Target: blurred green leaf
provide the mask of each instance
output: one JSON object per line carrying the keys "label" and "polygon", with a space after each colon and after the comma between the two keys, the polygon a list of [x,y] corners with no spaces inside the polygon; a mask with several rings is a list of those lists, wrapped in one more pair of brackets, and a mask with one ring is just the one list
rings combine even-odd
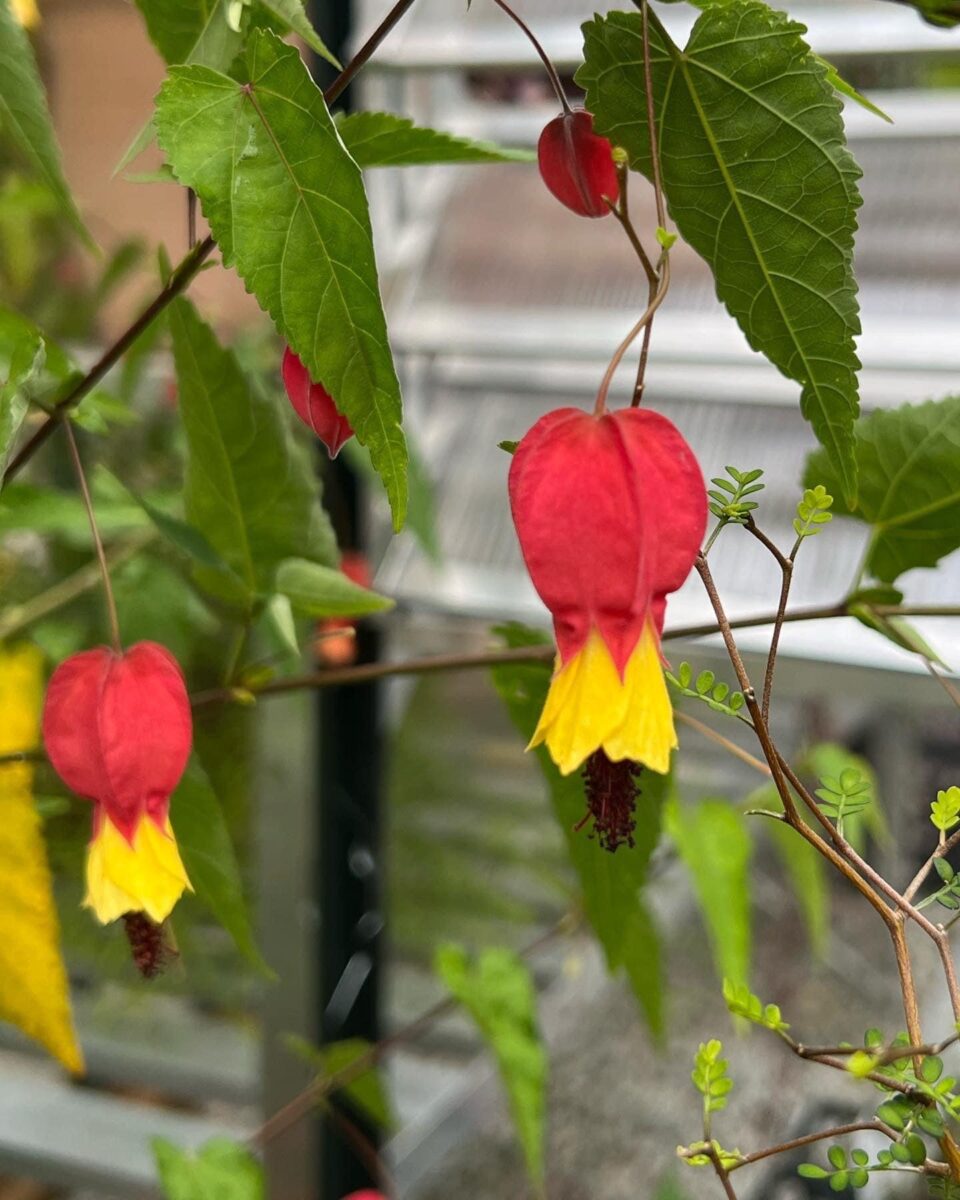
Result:
{"label": "blurred green leaf", "polygon": [[166,1200],[265,1200],[266,1193],[261,1164],[245,1146],[225,1138],[213,1138],[194,1152],[183,1150],[165,1139],[155,1138],[152,1145],[160,1182]]}
{"label": "blurred green leaf", "polygon": [[667,806],[667,828],[691,876],[704,920],[709,934],[718,975],[736,985],[747,984],[751,953],[751,907],[749,869],[752,846],[742,815],[726,802],[707,799],[694,806],[681,807],[675,801]]}
{"label": "blurred green leaf", "polygon": [[158,137],[180,182],[196,190],[226,264],[233,264],[315,380],[321,380],[369,452],[390,500],[396,529],[401,527],[406,509],[406,449],[401,425],[401,400],[381,302],[367,204],[360,170],[345,150],[321,95],[296,51],[266,31],[255,31],[249,39],[241,82],[203,66],[173,67],[159,95],[156,117]]}
{"label": "blurred green leaf", "polygon": [[[918,567],[931,567],[960,546],[960,395],[916,405],[908,404],[895,409],[878,409],[858,421],[855,428],[855,451],[860,477],[860,493],[855,508],[837,502],[835,511],[855,517],[873,527],[865,565],[870,574],[884,583],[893,583],[903,572]],[[822,483],[831,491],[839,484],[834,466],[820,450],[808,458],[804,480],[811,485]]]}
{"label": "blurred green leaf", "polygon": [[250,922],[237,860],[219,801],[203,768],[194,755],[171,800],[171,821],[188,875],[197,897],[230,934],[241,953],[261,974],[273,978],[273,972],[265,962],[255,942]]}
{"label": "blurred green leaf", "polygon": [[9,364],[0,381],[0,479],[5,473],[18,433],[30,407],[29,386],[43,368],[46,356],[45,344],[40,336],[29,332],[13,349],[9,359]]}
{"label": "blurred green leaf", "polygon": [[412,120],[389,113],[364,111],[348,115],[337,121],[337,129],[348,151],[361,168],[461,162],[472,163],[517,161],[522,162],[536,161],[536,154],[525,150],[503,149],[493,144],[456,136],[429,128],[416,126]]}
{"label": "blurred green leaf", "polygon": [[259,0],[260,6],[278,22],[282,29],[297,35],[308,46],[338,70],[341,65],[324,43],[315,30],[305,11],[304,0]]}
{"label": "blurred green leaf", "polygon": [[[346,1070],[370,1051],[372,1043],[358,1038],[347,1039],[318,1047],[295,1035],[288,1035],[283,1039],[288,1047],[317,1071],[319,1080],[335,1076]],[[369,1068],[365,1072],[335,1091],[335,1095],[346,1098],[359,1114],[381,1129],[392,1130],[395,1126],[386,1089],[376,1068]]]}
{"label": "blurred green leaf", "polygon": [[[683,239],[704,257],[713,271],[718,295],[741,326],[751,346],[802,387],[800,406],[830,459],[841,493],[856,498],[857,480],[853,427],[858,410],[857,359],[854,340],[860,329],[852,257],[860,171],[845,145],[842,108],[824,69],[802,38],[806,28],[757,0],[707,6],[682,50],[673,43],[653,10],[650,14],[652,76],[659,121],[663,185],[671,215]],[[643,67],[641,14],[613,12],[585,24],[585,65],[576,73],[597,130],[628,151],[632,168],[652,176]]]}
{"label": "blurred green leaf", "polygon": [[484,951],[472,962],[463,948],[454,944],[439,947],[435,960],[436,969],[447,988],[469,1012],[494,1055],[507,1093],[518,1136],[524,1151],[528,1173],[535,1186],[542,1186],[544,1175],[544,1133],[548,1060],[538,1032],[535,988],[527,965],[511,950],[495,948]]}
{"label": "blurred green leaf", "polygon": [[144,18],[149,36],[167,65],[187,63],[195,63],[225,70],[241,48],[242,40],[240,35],[232,29],[227,20],[224,0],[134,0]]}
{"label": "blurred green leaf", "polygon": [[[188,522],[198,529],[243,585],[249,595],[270,593],[277,567],[288,557],[301,557],[331,566],[339,559],[329,520],[320,505],[318,484],[305,455],[294,444],[276,403],[258,392],[243,375],[232,353],[222,348],[187,300],[179,299],[169,310],[179,388],[179,401],[188,448],[184,506]],[[198,564],[197,579],[211,594],[233,603],[236,590],[219,571]]]}
{"label": "blurred green leaf", "polygon": [[275,580],[275,590],[289,598],[295,611],[303,615],[319,618],[343,616],[348,617],[361,616],[393,608],[394,601],[353,582],[340,570],[297,558],[283,560],[278,567]]}
{"label": "blurred green leaf", "polygon": [[[536,753],[570,857],[581,886],[584,912],[604,950],[609,971],[624,967],[652,1034],[660,1039],[664,1030],[663,985],[660,944],[655,926],[641,895],[651,857],[660,837],[662,807],[671,787],[671,778],[647,771],[642,777],[634,848],[624,847],[612,854],[605,851],[583,830],[576,829],[587,810],[583,779],[579,774],[562,776],[542,746]],[[493,668],[494,683],[524,741],[532,737],[547,693],[550,677],[550,665],[515,664]],[[498,630],[510,646],[545,644],[545,637],[516,623]]]}
{"label": "blurred green leaf", "polygon": [[10,0],[0,0],[0,139],[47,187],[56,199],[61,212],[88,247],[94,247],[94,243],[80,216],[62,171],[60,153],[29,37],[11,10]]}

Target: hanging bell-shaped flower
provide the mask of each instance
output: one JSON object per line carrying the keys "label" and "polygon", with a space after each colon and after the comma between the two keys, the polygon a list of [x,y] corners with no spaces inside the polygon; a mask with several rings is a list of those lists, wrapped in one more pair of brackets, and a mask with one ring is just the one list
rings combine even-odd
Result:
{"label": "hanging bell-shaped flower", "polygon": [[158,924],[166,918],[185,889],[191,889],[169,821],[169,800],[183,773],[192,747],[192,720],[189,700],[179,664],[162,645],[141,641],[121,654],[104,646],[71,656],[55,670],[48,686],[43,716],[43,736],[49,760],[68,787],[94,804],[93,833],[87,854],[85,903],[104,924],[127,914],[142,912]]}
{"label": "hanging bell-shaped flower", "polygon": [[558,648],[556,670],[531,747],[544,742],[563,774],[577,769],[593,752],[602,749],[611,761],[630,760],[666,773],[676,740],[672,710],[663,674],[660,644],[667,595],[681,586],[692,568],[704,534],[707,512],[705,485],[693,452],[674,425],[660,414],[637,408],[595,415],[572,407],[549,412],[522,438],[511,465],[509,487],[512,512],[525,562],[537,591],[552,614]]}

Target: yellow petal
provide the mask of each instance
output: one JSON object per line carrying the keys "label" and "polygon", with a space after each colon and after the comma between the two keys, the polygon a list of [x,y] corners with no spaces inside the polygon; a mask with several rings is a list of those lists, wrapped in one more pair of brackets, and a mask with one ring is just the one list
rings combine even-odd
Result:
{"label": "yellow petal", "polygon": [[652,625],[648,622],[627,664],[623,680],[619,676],[607,646],[597,631],[593,630],[583,648],[566,665],[557,667],[540,720],[528,748],[544,743],[563,775],[576,770],[592,752],[602,747],[612,761],[631,759],[663,774],[669,769],[670,751],[677,746],[672,710],[658,652],[658,640]]}
{"label": "yellow petal", "polygon": [[84,903],[104,925],[130,912],[145,912],[153,921],[160,923],[167,917],[184,891],[192,888],[182,863],[169,821],[162,831],[151,818],[144,816],[137,825],[132,846],[104,814],[100,828],[88,847],[87,868],[87,893]]}
{"label": "yellow petal", "polygon": [[[69,1070],[81,1074],[84,1064],[72,1021],[68,981],[60,950],[60,931],[41,826],[32,797],[33,768],[27,763],[0,765],[0,861],[3,865],[3,880],[0,889],[0,1020],[7,1021],[41,1044]],[[39,739],[42,657],[34,647],[28,646],[0,653],[0,755],[35,748]]]}
{"label": "yellow petal", "polygon": [[12,11],[15,18],[26,28],[30,29],[35,27],[39,24],[40,16],[36,0],[12,0]]}

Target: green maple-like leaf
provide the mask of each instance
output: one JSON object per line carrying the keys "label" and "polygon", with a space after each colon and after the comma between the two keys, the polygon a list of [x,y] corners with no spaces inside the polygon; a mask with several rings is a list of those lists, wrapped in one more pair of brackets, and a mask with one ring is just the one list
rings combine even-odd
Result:
{"label": "green maple-like leaf", "polygon": [[[853,425],[858,412],[857,359],[853,341],[860,328],[852,259],[860,170],[845,147],[841,108],[824,66],[803,42],[804,27],[756,0],[732,0],[706,8],[683,50],[674,44],[653,13],[650,17],[651,60],[664,189],[671,214],[682,236],[711,266],[719,296],[757,350],[802,387],[801,408],[833,462],[845,496],[856,496]],[[585,64],[577,75],[598,131],[626,149],[633,167],[652,176],[640,14],[612,13],[585,24]]]}
{"label": "green maple-like leaf", "polygon": [[[866,561],[867,570],[878,580],[889,584],[911,568],[935,566],[939,560],[960,546],[960,396],[873,412],[857,423],[855,447],[861,485],[856,506],[840,509],[872,526],[872,537]],[[830,490],[836,481],[835,465],[820,451],[808,459],[805,475],[811,486],[822,483]]]}
{"label": "green maple-like leaf", "polygon": [[322,382],[351,423],[386,488],[397,529],[403,524],[407,495],[407,453],[401,425],[400,390],[389,346],[379,287],[367,203],[360,170],[345,149],[321,95],[295,50],[267,31],[252,32],[243,62],[242,82],[202,66],[173,67],[157,101],[157,136],[179,181],[195,189],[226,263],[233,265],[315,379]]}

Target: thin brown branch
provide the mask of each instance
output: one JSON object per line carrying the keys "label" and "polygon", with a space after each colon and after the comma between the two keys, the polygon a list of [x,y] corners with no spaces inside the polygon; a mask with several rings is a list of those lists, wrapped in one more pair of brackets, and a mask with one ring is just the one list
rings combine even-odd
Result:
{"label": "thin brown branch", "polygon": [[[380,1063],[384,1056],[394,1049],[413,1041],[434,1026],[438,1020],[456,1010],[460,1002],[449,994],[415,1019],[369,1048],[350,1064],[337,1073],[315,1080],[269,1118],[250,1136],[249,1143],[256,1147],[262,1147],[296,1124],[316,1108],[320,1101],[349,1085]],[[577,919],[574,914],[567,914],[526,946],[519,954],[524,958],[531,957],[559,936],[569,934],[576,927]]]}
{"label": "thin brown branch", "polygon": [[913,878],[903,893],[904,898],[911,902],[930,873],[937,859],[945,857],[960,843],[960,828],[936,848]]}
{"label": "thin brown branch", "polygon": [[745,1166],[825,1140],[838,1138],[858,1132],[872,1131],[882,1133],[893,1141],[897,1140],[897,1133],[882,1122],[877,1120],[846,1124],[816,1132],[781,1143],[744,1156],[729,1168],[731,1172]]}
{"label": "thin brown branch", "polygon": [[745,529],[763,545],[778,563],[781,573],[781,588],[771,641],[766,664],[761,706],[764,720],[768,722],[780,637],[782,632],[793,574],[793,555],[785,556],[776,545],[757,525],[752,515],[748,514],[743,523]]}
{"label": "thin brown branch", "polygon": [[707,1153],[710,1158],[717,1176],[723,1187],[728,1200],[737,1200],[737,1195],[731,1182],[729,1176],[727,1169],[723,1165],[720,1155],[711,1140],[708,1144]]}
{"label": "thin brown branch", "polygon": [[518,26],[528,39],[543,64],[555,93],[564,113],[568,114],[572,111],[561,81],[555,67],[539,41],[527,24],[504,0],[492,0],[496,5]]}
{"label": "thin brown branch", "polygon": [[107,561],[85,472],[71,422],[67,420],[62,422],[84,507],[87,516],[96,553],[107,609],[109,630],[114,651],[119,655],[122,651],[118,615]]}
{"label": "thin brown branch", "polygon": [[382,1156],[376,1146],[359,1125],[350,1119],[343,1111],[327,1100],[321,1100],[319,1104],[324,1114],[335,1128],[345,1143],[353,1152],[366,1169],[371,1178],[375,1180],[383,1193],[390,1197],[396,1197],[398,1193],[397,1185]]}
{"label": "thin brown branch", "polygon": [[678,722],[686,725],[723,748],[732,755],[766,777],[770,777],[772,773],[769,767],[763,762],[710,726],[687,713],[680,710],[675,710],[675,718]]}
{"label": "thin brown branch", "polygon": [[960,692],[950,679],[938,670],[935,664],[927,657],[923,655],[923,661],[926,668],[933,678],[937,681],[954,704],[960,709]]}

